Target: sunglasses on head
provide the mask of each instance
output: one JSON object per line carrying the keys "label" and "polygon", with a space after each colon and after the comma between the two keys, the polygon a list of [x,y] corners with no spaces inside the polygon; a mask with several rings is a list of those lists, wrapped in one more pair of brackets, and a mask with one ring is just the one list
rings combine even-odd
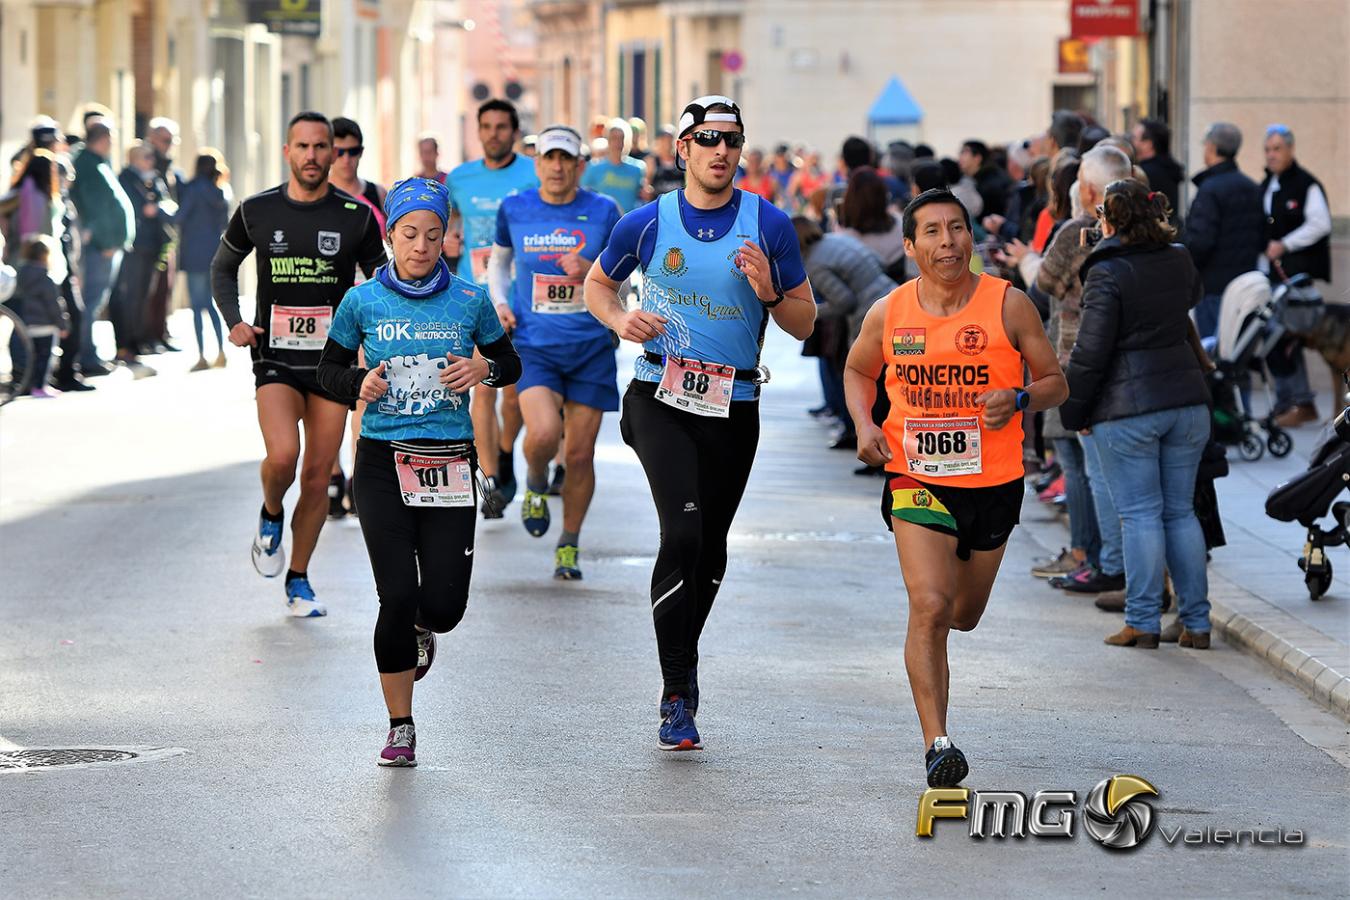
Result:
{"label": "sunglasses on head", "polygon": [[350,156],[354,158],[359,158],[363,153],[364,147],[360,145],[347,148],[335,148],[335,155],[339,158],[346,156]]}
{"label": "sunglasses on head", "polygon": [[724,141],[729,149],[738,149],[744,145],[746,138],[744,133],[714,130],[699,130],[691,133],[690,138],[698,145],[707,148],[714,148]]}

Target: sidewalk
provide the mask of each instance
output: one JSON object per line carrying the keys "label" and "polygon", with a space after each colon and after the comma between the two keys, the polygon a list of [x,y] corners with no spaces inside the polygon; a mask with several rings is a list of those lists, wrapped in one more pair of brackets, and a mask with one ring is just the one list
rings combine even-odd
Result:
{"label": "sidewalk", "polygon": [[[1278,675],[1294,683],[1334,713],[1350,721],[1350,553],[1344,547],[1327,549],[1333,568],[1333,585],[1319,601],[1310,601],[1298,563],[1304,536],[1301,526],[1269,519],[1264,513],[1265,498],[1273,487],[1304,470],[1322,427],[1312,424],[1293,430],[1294,450],[1286,459],[1276,459],[1268,455],[1253,463],[1241,461],[1233,448],[1229,450],[1230,474],[1215,484],[1228,545],[1213,551],[1209,572],[1212,628],[1228,643],[1265,660]],[[1067,542],[1067,530],[1053,517],[1028,511],[1023,522],[1051,556]],[[1331,393],[1324,363],[1309,368],[1318,391],[1318,409],[1326,416]]]}

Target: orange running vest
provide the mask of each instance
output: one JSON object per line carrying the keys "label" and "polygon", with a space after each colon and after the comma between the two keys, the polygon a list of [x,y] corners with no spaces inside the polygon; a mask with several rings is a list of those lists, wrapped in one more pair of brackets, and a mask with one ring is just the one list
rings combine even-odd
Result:
{"label": "orange running vest", "polygon": [[982,423],[983,410],[973,400],[987,390],[1024,386],[1024,364],[1020,352],[1011,344],[1003,325],[1003,305],[1008,282],[982,273],[973,296],[959,313],[945,318],[926,313],[918,302],[918,277],[900,286],[887,296],[883,338],[886,389],[892,408],[882,428],[893,456],[886,469],[923,481],[934,481],[953,487],[991,487],[1024,477],[1022,416],[1017,415],[1000,430],[988,430]]}

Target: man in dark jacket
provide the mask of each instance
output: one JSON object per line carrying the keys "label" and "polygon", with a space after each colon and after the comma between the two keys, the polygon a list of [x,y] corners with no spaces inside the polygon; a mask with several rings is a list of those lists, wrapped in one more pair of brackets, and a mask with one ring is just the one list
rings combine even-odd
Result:
{"label": "man in dark jacket", "polygon": [[[1294,156],[1294,135],[1286,125],[1275,124],[1267,129],[1265,142],[1266,176],[1261,185],[1267,242],[1261,264],[1262,270],[1270,273],[1273,281],[1279,281],[1276,261],[1287,277],[1304,273],[1316,280],[1331,282],[1330,236],[1332,225],[1326,194],[1319,180],[1300,166]],[[1318,420],[1313,393],[1309,384],[1301,345],[1295,345],[1281,367],[1273,357],[1271,366],[1276,388],[1277,425],[1291,427]]]}
{"label": "man in dark jacket", "polygon": [[1006,215],[1009,195],[1014,185],[1008,173],[990,162],[990,150],[982,141],[970,140],[963,144],[958,156],[958,161],[962,174],[972,178],[983,202],[982,216],[996,215],[1001,217]]}
{"label": "man in dark jacket", "polygon": [[142,143],[128,152],[128,163],[119,176],[119,181],[137,212],[136,234],[132,249],[126,258],[112,301],[113,317],[118,349],[118,361],[132,369],[139,377],[147,373],[137,359],[139,354],[148,350],[144,329],[152,282],[162,250],[170,237],[167,228],[168,212],[160,207],[167,199],[167,187],[154,167],[153,149]]}
{"label": "man in dark jacket", "polygon": [[112,130],[106,122],[95,119],[89,125],[84,149],[74,158],[75,180],[69,195],[77,208],[84,233],[83,280],[82,284],[85,313],[80,324],[80,365],[84,376],[103,375],[111,371],[98,356],[92,340],[92,325],[108,301],[112,287],[117,283],[125,251],[130,249],[135,238],[135,212],[127,195],[114,173],[109,161],[112,144]]}
{"label": "man in dark jacket", "polygon": [[1142,118],[1132,129],[1131,138],[1138,164],[1148,178],[1150,187],[1166,196],[1172,210],[1171,224],[1175,227],[1179,226],[1179,188],[1185,176],[1184,168],[1170,153],[1170,129],[1162,120],[1155,118]]}
{"label": "man in dark jacket", "polygon": [[1266,243],[1260,187],[1238,169],[1235,160],[1242,138],[1240,130],[1234,125],[1222,122],[1211,125],[1204,137],[1204,160],[1207,168],[1192,179],[1198,190],[1190,206],[1183,240],[1202,276],[1205,297],[1195,309],[1196,325],[1201,337],[1217,335],[1221,295],[1231,280],[1241,274],[1254,270]]}

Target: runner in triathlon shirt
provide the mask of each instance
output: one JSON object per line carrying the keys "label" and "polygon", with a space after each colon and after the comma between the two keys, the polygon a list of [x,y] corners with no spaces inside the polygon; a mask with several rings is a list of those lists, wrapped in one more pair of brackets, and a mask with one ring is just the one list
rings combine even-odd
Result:
{"label": "runner in triathlon shirt", "polygon": [[[721,583],[727,563],[727,536],[749,476],[759,436],[759,351],[770,319],[799,341],[812,333],[816,308],[789,217],[769,203],[732,186],[744,138],[740,109],[727,97],[711,96],[692,101],[681,115],[679,152],[688,167],[689,185],[622,218],[586,283],[586,303],[594,315],[622,338],[645,345],[624,400],[621,433],[644,466],[660,521],[660,544],[651,584],[651,601],[663,679],[658,745],[665,750],[691,750],[703,746],[694,720],[699,701],[697,674],[699,637]],[[646,282],[641,308],[627,312],[616,294],[619,284],[637,268]]]}
{"label": "runner in triathlon shirt", "polygon": [[628,154],[632,139],[630,127],[627,121],[621,118],[615,118],[608,124],[606,158],[602,160],[593,160],[587,165],[581,181],[581,187],[613,198],[619,205],[621,212],[627,213],[638,207],[648,192],[646,164]]}
{"label": "runner in triathlon shirt", "polygon": [[[497,210],[505,197],[539,186],[532,160],[513,152],[520,125],[518,113],[510,102],[494,98],[483,103],[477,111],[478,136],[484,150],[484,159],[464,163],[452,170],[447,180],[451,213],[461,224],[463,240],[447,239],[447,254],[460,257],[458,276],[485,287],[496,227]],[[486,518],[499,518],[517,490],[513,467],[514,444],[522,423],[514,386],[503,392],[500,422],[497,410],[497,390],[486,385],[474,390],[471,402],[475,436],[479,444],[479,462],[488,483],[482,510]],[[451,234],[456,233],[452,217]]]}
{"label": "runner in triathlon shirt", "polygon": [[[945,190],[928,190],[905,207],[903,226],[906,252],[917,264],[921,276],[898,287],[869,310],[848,358],[845,379],[847,402],[857,430],[860,460],[888,471],[881,511],[887,527],[893,531],[909,605],[904,658],[924,739],[927,782],[930,787],[953,787],[969,774],[966,760],[947,735],[949,669],[947,643],[950,630],[973,631],[985,611],[1010,533],[1018,522],[1023,492],[1022,413],[1054,408],[1068,396],[1067,384],[1030,298],[1001,279],[970,273],[973,244],[970,215],[955,195]],[[883,375],[891,407],[883,426],[872,419],[878,377]]]}
{"label": "runner in triathlon shirt", "polygon": [[[301,451],[300,422],[305,423],[300,495],[293,514],[291,567],[284,578],[289,613],[300,618],[327,614],[315,598],[306,570],[326,515],[330,473],[340,447],[349,406],[321,388],[313,375],[338,302],[354,282],[357,263],[368,276],[385,262],[384,244],[371,209],[326,182],[333,157],[332,124],[318,112],[301,112],[289,122],[285,151],[291,174],[287,183],[245,199],[232,217],[212,263],[212,293],[235,345],[252,347],[259,421],[267,453],[261,468],[263,505],[251,552],[254,566],[265,577],[276,577],[287,567],[282,542],[284,493],[294,481]],[[252,323],[244,323],[240,312],[238,270],[248,254],[256,251],[258,281],[256,311]]]}
{"label": "runner in triathlon shirt", "polygon": [[[445,188],[433,180],[416,178],[396,183],[388,198],[389,239],[396,259],[343,297],[317,373],[326,389],[347,401],[359,396],[370,405],[363,420],[354,485],[380,605],[374,638],[377,667],[390,719],[389,732],[378,765],[403,767],[416,765],[416,737],[412,711],[414,682],[427,672],[435,656],[436,634],[451,631],[465,614],[473,562],[475,514],[473,434],[467,399],[469,388],[485,380],[504,385],[518,378],[521,365],[482,288],[452,276],[440,253],[449,210]],[[359,349],[372,366],[353,369]]]}
{"label": "runner in triathlon shirt", "polygon": [[[376,183],[362,179],[357,173],[364,150],[363,134],[358,123],[348,118],[338,117],[333,120],[334,138],[334,162],[329,176],[330,184],[361,201],[372,209],[381,233],[385,232],[385,219],[383,209],[386,189]],[[344,477],[341,465],[341,451],[335,461],[329,489],[329,518],[340,518],[348,512],[343,502],[349,493],[350,484]],[[365,403],[357,402],[350,424],[353,460]],[[351,510],[357,512],[353,500]]]}
{"label": "runner in triathlon shirt", "polygon": [[[555,579],[580,580],[579,534],[594,491],[594,447],[604,412],[619,410],[614,340],[608,330],[588,313],[582,297],[582,282],[621,215],[612,198],[578,188],[581,136],[571,128],[553,125],[540,134],[536,164],[542,187],[505,199],[498,212],[498,230],[490,270],[490,286],[502,322],[512,333],[525,369],[517,387],[525,424],[526,488],[522,504],[522,520],[528,533],[541,538],[549,529],[549,462],[564,444],[563,527],[555,552]],[[516,276],[512,284],[510,270],[514,258]]]}

